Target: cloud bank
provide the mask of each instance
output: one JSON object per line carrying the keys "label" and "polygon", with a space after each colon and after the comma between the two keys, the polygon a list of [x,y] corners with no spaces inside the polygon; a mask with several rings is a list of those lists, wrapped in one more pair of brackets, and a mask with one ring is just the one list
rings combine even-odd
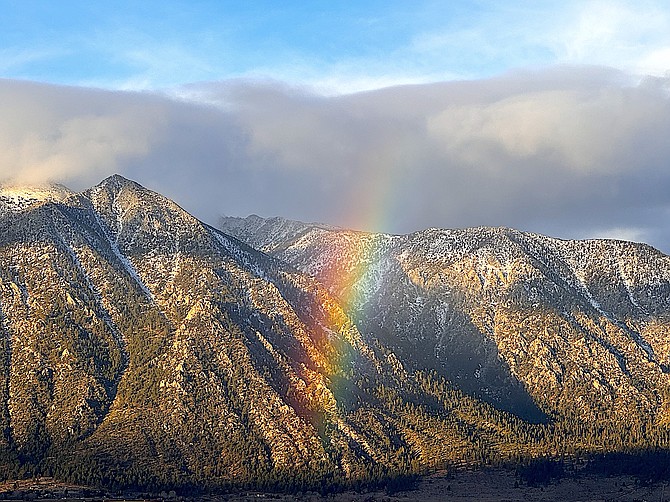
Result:
{"label": "cloud bank", "polygon": [[0,124],[0,177],[29,182],[55,180],[80,190],[117,171],[169,196],[206,221],[214,222],[219,215],[276,215],[372,230],[404,233],[432,226],[451,227],[501,225],[568,238],[619,237],[646,241],[670,252],[670,141],[670,79],[658,77],[637,80],[625,73],[605,68],[561,67],[532,72],[517,72],[490,79],[395,87],[362,93],[327,97],[273,81],[227,81],[187,86],[172,96],[149,93],[117,92],[0,80],[0,102],[4,103]]}

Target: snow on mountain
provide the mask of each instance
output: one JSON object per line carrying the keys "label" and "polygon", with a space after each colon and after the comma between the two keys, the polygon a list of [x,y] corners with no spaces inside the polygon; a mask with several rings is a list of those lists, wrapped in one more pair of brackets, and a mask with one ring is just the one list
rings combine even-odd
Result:
{"label": "snow on mountain", "polygon": [[[109,486],[157,487],[204,486],[222,489],[232,486],[335,486],[379,479],[457,461],[480,461],[492,452],[504,459],[530,435],[522,433],[529,425],[464,395],[434,374],[408,372],[403,361],[381,344],[367,341],[333,295],[315,279],[198,220],[170,200],[118,175],[84,192],[17,190],[20,209],[0,212],[0,428],[0,472],[48,473],[69,481]],[[283,235],[295,235],[296,227],[284,224]],[[456,418],[453,410],[466,410]]]}
{"label": "snow on mountain", "polygon": [[68,481],[114,487],[227,489],[244,486],[301,489],[324,489],[370,483],[444,466],[527,460],[538,456],[631,451],[670,447],[670,341],[670,258],[648,246],[617,241],[564,241],[504,228],[430,229],[404,236],[364,233],[273,218],[221,219],[221,231],[201,222],[172,201],[121,176],[112,176],[91,189],[75,194],[62,187],[4,188],[0,197],[0,434],[0,473],[49,474]]}
{"label": "snow on mountain", "polygon": [[[433,367],[465,391],[526,417],[536,416],[535,404],[549,414],[575,415],[590,420],[603,415],[625,417],[650,414],[660,420],[667,420],[670,358],[670,346],[666,335],[670,322],[670,258],[647,245],[608,240],[566,241],[504,228],[475,228],[455,230],[429,229],[400,237],[321,228],[303,224],[299,233],[287,240],[279,231],[274,239],[268,223],[252,223],[265,229],[258,246],[320,280],[339,300],[352,299],[346,308],[367,340],[380,340],[406,363],[416,367]],[[222,229],[235,234],[241,223],[232,228],[222,219]],[[250,221],[245,231],[253,232]]]}
{"label": "snow on mountain", "polygon": [[74,194],[67,187],[58,184],[36,185],[32,186],[14,185],[0,185],[0,211],[19,211],[35,204],[47,201],[62,201]]}
{"label": "snow on mountain", "polygon": [[[47,456],[73,476],[86,463],[88,472],[103,473],[128,457],[143,480],[203,479],[204,465],[215,469],[208,481],[234,476],[250,480],[261,470],[295,468],[332,470],[343,465],[351,469],[361,461],[354,452],[341,464],[330,456],[354,448],[358,441],[348,436],[348,421],[334,398],[331,379],[349,382],[349,371],[379,364],[336,303],[312,280],[195,219],[175,203],[120,176],[114,176],[78,195],[58,190],[12,190],[12,200],[41,202],[22,205],[21,211],[0,213],[0,312],[4,344],[0,398],[5,453],[40,464]],[[326,451],[315,425],[332,427],[330,440],[339,444]],[[351,366],[342,370],[331,361],[348,360]],[[249,451],[258,452],[250,464]]]}

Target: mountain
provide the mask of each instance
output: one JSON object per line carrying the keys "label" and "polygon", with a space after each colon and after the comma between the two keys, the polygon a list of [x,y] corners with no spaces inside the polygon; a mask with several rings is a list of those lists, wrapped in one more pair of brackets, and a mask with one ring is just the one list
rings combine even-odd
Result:
{"label": "mountain", "polygon": [[546,448],[545,430],[469,396],[436,373],[408,367],[388,345],[364,337],[337,299],[313,277],[194,218],[171,200],[119,176],[113,176],[78,194],[58,186],[0,190],[0,473],[5,478],[44,474],[68,481],[112,487],[162,488],[267,486],[319,488],[386,479],[453,462],[482,462]]}
{"label": "mountain", "polygon": [[343,304],[366,340],[379,340],[410,368],[431,368],[469,394],[530,420],[541,420],[541,412],[559,421],[609,422],[667,424],[670,417],[670,338],[670,258],[647,245],[611,240],[566,241],[505,228],[431,229],[402,236],[366,233],[294,223],[291,236],[280,231],[289,225],[279,219],[260,222],[255,216],[245,222],[221,218],[220,228],[244,239],[255,228],[264,228],[254,245],[319,280]]}
{"label": "mountain", "polygon": [[263,218],[253,214],[245,218],[233,217],[222,217],[221,221],[225,224],[228,234],[232,235],[256,249],[262,248],[265,253],[273,254],[279,251],[276,246],[292,242],[309,228],[316,228],[324,230],[336,230],[336,227],[315,223],[309,224],[280,217]]}
{"label": "mountain", "polygon": [[115,488],[201,490],[227,490],[247,487],[324,491],[363,484],[395,483],[428,469],[526,461],[541,456],[575,457],[602,452],[638,452],[670,447],[668,368],[670,353],[667,338],[670,279],[668,257],[647,246],[613,241],[563,241],[507,229],[428,230],[405,236],[362,233],[280,219],[225,219],[221,231],[196,219],[172,201],[121,176],[113,176],[78,194],[60,186],[0,187],[0,477],[7,479],[46,475],[69,482]]}

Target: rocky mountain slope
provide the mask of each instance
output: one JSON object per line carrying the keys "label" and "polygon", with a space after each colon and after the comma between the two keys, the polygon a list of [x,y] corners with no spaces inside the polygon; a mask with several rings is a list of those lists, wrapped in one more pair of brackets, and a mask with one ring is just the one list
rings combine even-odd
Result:
{"label": "rocky mountain slope", "polygon": [[[5,479],[41,474],[67,481],[111,487],[224,489],[245,486],[320,490],[391,480],[427,469],[465,463],[481,464],[597,452],[632,452],[670,446],[668,365],[669,258],[647,246],[613,241],[568,242],[506,229],[428,230],[405,236],[367,234],[277,219],[226,219],[220,231],[196,219],[169,199],[116,175],[79,194],[58,186],[0,188],[0,476]],[[230,233],[263,248],[259,252]]]}
{"label": "rocky mountain slope", "polygon": [[0,476],[11,477],[40,473],[75,482],[109,486],[172,487],[281,486],[326,486],[386,478],[455,461],[482,461],[547,450],[548,432],[468,396],[438,374],[409,368],[389,346],[364,337],[332,294],[312,277],[203,223],[166,198],[118,175],[80,194],[58,187],[0,189]]}
{"label": "rocky mountain slope", "polygon": [[254,245],[318,279],[344,306],[367,341],[378,339],[411,368],[430,367],[469,393],[532,421],[541,419],[540,410],[551,417],[569,421],[667,424],[670,417],[670,336],[670,258],[647,245],[607,240],[565,241],[503,228],[475,228],[460,230],[431,229],[403,236],[364,233],[292,223],[290,236],[281,231],[289,225],[277,219],[259,222],[256,217],[246,220],[223,218],[219,227],[243,239],[260,226]]}

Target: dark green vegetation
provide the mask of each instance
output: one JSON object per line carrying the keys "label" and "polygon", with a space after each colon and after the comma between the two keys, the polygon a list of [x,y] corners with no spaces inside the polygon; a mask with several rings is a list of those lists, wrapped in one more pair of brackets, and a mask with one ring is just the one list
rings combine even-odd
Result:
{"label": "dark green vegetation", "polygon": [[[661,451],[670,445],[667,412],[668,380],[665,311],[640,288],[635,303],[648,313],[631,312],[625,323],[591,310],[587,301],[564,298],[551,308],[534,289],[559,295],[538,277],[523,277],[528,264],[520,261],[505,278],[506,303],[468,290],[470,281],[486,282],[465,265],[419,257],[414,264],[395,260],[408,279],[381,292],[352,281],[335,285],[252,248],[196,220],[172,202],[123,178],[113,177],[84,193],[0,208],[0,474],[7,478],[45,475],[75,483],[119,489],[200,491],[248,488],[327,491],[367,485],[385,485],[394,491],[412,483],[416,474],[450,466],[528,463],[537,458],[579,458],[585,455]],[[421,315],[434,315],[426,325],[438,329],[441,341],[430,340],[428,331],[406,332],[420,326]],[[660,267],[653,283],[655,294],[667,291],[669,273]],[[458,293],[432,289],[434,284],[451,284],[455,276],[464,280]],[[410,290],[425,299],[402,307]],[[449,311],[436,298],[454,297]],[[495,319],[490,318],[486,302],[495,300]]]}

